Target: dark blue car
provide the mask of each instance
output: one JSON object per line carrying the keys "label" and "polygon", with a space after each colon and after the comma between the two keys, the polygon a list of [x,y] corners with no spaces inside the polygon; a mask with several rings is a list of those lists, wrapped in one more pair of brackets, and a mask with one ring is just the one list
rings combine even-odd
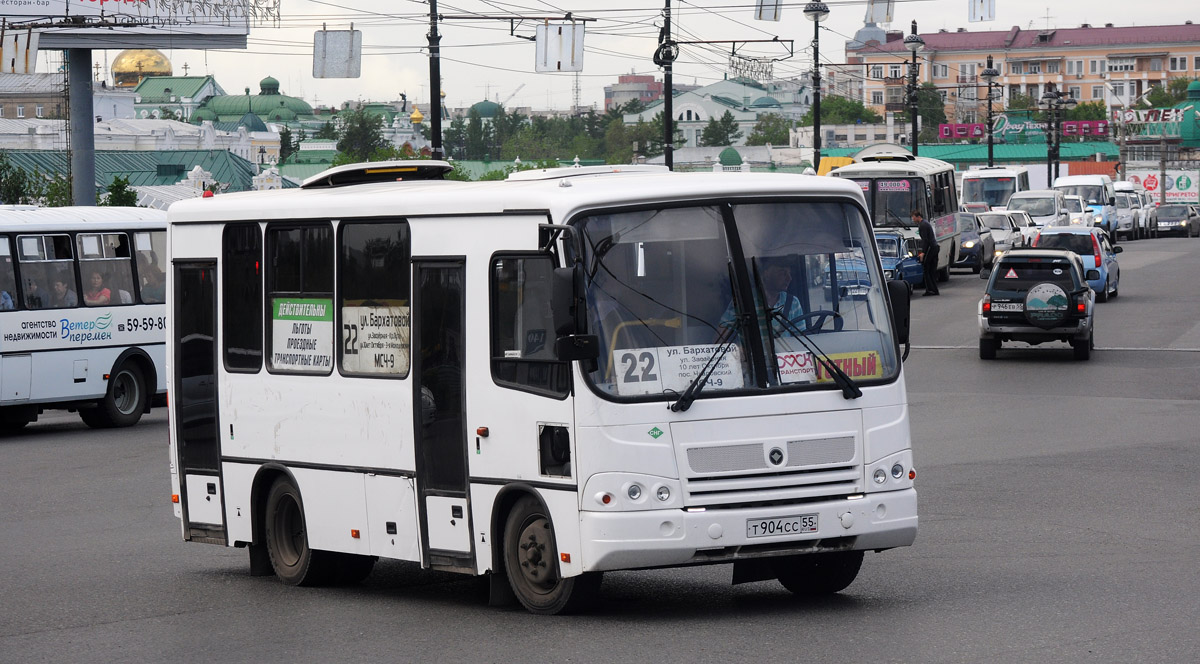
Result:
{"label": "dark blue car", "polygon": [[888,280],[895,279],[904,280],[916,286],[923,285],[923,270],[920,262],[917,258],[916,239],[910,238],[906,239],[897,233],[876,231],[875,237],[885,275]]}

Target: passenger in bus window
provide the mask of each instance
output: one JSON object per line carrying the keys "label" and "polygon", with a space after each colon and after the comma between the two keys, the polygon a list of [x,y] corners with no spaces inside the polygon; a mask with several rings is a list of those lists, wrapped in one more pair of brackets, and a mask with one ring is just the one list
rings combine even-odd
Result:
{"label": "passenger in bus window", "polygon": [[40,288],[36,279],[29,278],[27,281],[25,289],[25,307],[32,309],[39,309],[46,306],[43,296],[43,293]]}
{"label": "passenger in bus window", "polygon": [[161,303],[165,301],[165,279],[164,275],[160,269],[153,265],[146,265],[141,272],[143,283],[141,290],[142,301],[149,303]]}
{"label": "passenger in bus window", "polygon": [[61,308],[74,307],[78,306],[78,298],[76,293],[69,286],[65,280],[59,279],[54,282],[54,296],[51,304],[56,308]]}
{"label": "passenger in bus window", "polygon": [[15,290],[13,282],[9,272],[0,272],[0,309],[5,310],[11,310],[15,308],[15,302],[14,298]]}
{"label": "passenger in bus window", "polygon": [[98,306],[111,304],[111,290],[104,285],[104,276],[98,271],[92,271],[90,278],[90,289],[85,291],[84,298],[85,303],[89,306]]}

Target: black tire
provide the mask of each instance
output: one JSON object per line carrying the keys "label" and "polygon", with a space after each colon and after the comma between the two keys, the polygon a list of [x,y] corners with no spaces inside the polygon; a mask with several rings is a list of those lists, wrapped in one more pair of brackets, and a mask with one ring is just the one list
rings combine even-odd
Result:
{"label": "black tire", "polygon": [[1000,341],[997,339],[989,339],[981,338],[979,341],[979,355],[982,360],[992,360],[996,358],[997,351],[1000,345]]}
{"label": "black tire", "polygon": [[299,491],[289,479],[279,479],[273,485],[269,493],[264,510],[264,535],[271,565],[280,581],[288,585],[303,586],[322,585],[329,580],[333,553],[312,550],[309,546],[301,497]]}
{"label": "black tire", "polygon": [[939,269],[936,274],[937,282],[945,282],[949,281],[950,277],[950,270],[948,266],[945,268]]}
{"label": "black tire", "polygon": [[1107,279],[1101,292],[1097,293],[1097,302],[1107,302],[1109,298],[1108,282],[1107,283]]}
{"label": "black tire", "polygon": [[1091,350],[1093,345],[1093,335],[1089,334],[1089,338],[1082,340],[1073,340],[1072,343],[1074,359],[1081,361],[1085,361],[1090,359]]}
{"label": "black tire", "polygon": [[860,569],[864,555],[862,551],[838,552],[790,556],[772,559],[772,566],[781,584],[795,595],[803,597],[815,597],[837,593],[849,586],[855,579]]}
{"label": "black tire", "polygon": [[575,612],[586,608],[598,593],[601,577],[598,573],[563,578],[558,573],[558,553],[552,524],[540,503],[531,496],[524,496],[514,504],[506,520],[504,535],[504,557],[506,573],[513,592],[525,608],[532,613],[546,615]]}
{"label": "black tire", "polygon": [[127,362],[115,370],[110,375],[106,394],[95,407],[80,409],[79,414],[84,423],[93,428],[111,428],[132,426],[140,420],[149,396],[141,369],[135,363]]}

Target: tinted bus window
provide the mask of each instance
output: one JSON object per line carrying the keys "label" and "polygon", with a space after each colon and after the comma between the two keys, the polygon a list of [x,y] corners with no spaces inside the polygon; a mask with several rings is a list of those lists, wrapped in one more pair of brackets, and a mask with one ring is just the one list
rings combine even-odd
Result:
{"label": "tinted bus window", "polygon": [[402,377],[408,375],[410,338],[410,249],[407,223],[401,222],[386,223],[347,223],[340,226],[339,303],[341,334],[340,365],[343,373],[360,375]]}
{"label": "tinted bus window", "polygon": [[[79,306],[75,265],[73,260],[71,238],[66,235],[24,235],[17,238],[18,258],[27,304],[31,308],[64,308]],[[39,297],[33,296],[40,293]]]}
{"label": "tinted bus window", "polygon": [[333,324],[333,240],[331,226],[325,224],[268,229],[267,249],[270,260],[267,270],[269,300],[267,313],[271,322],[267,338],[270,352],[268,367],[273,371],[319,374],[329,374],[332,370]]}
{"label": "tinted bus window", "polygon": [[224,228],[222,266],[223,273],[222,294],[223,316],[224,359],[227,370],[257,372],[262,366],[263,323],[262,310],[262,237],[258,223],[230,224]]}
{"label": "tinted bus window", "polygon": [[89,306],[104,306],[134,303],[134,291],[130,248],[127,235],[123,233],[81,233],[77,236],[80,268],[83,278],[83,302]]}

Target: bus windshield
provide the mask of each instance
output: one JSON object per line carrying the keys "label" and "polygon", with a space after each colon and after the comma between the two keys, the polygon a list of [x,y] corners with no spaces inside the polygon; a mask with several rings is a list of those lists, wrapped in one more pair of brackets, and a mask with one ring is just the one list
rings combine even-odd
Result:
{"label": "bus windshield", "polygon": [[925,190],[924,180],[917,178],[879,178],[874,180],[874,197],[867,199],[872,201],[872,219],[876,227],[904,227],[915,226],[911,220],[911,212],[915,209],[926,213]]}
{"label": "bus windshield", "polygon": [[1055,189],[1064,193],[1064,195],[1074,195],[1079,196],[1090,205],[1106,205],[1103,195],[1103,186],[1099,185],[1063,185],[1055,187]]}
{"label": "bus windshield", "polygon": [[678,398],[711,360],[711,373],[704,385],[704,394],[789,389],[835,389],[835,384],[813,354],[832,360],[857,382],[892,378],[899,372],[878,263],[868,230],[857,206],[839,203],[770,202],[655,209],[588,215],[575,222],[583,240],[589,332],[599,336],[600,356],[588,379],[597,392],[606,398]]}
{"label": "bus windshield", "polygon": [[994,207],[1006,206],[1009,198],[1016,190],[1016,178],[1010,177],[983,177],[963,178],[963,202],[982,202]]}

